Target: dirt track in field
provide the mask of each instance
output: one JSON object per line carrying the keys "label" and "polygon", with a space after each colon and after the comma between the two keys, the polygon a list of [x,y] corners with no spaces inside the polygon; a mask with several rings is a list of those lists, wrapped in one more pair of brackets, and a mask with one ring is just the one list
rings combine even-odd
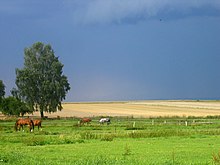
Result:
{"label": "dirt track in field", "polygon": [[[127,102],[103,102],[95,103],[97,102],[91,103],[63,103],[63,110],[58,112],[49,114],[45,112],[45,116],[52,117],[58,117],[56,116],[65,117],[82,117],[105,116],[126,116],[141,117],[145,117],[172,116],[181,116],[179,117],[188,116],[209,116],[220,115],[220,101],[129,101]],[[34,116],[39,116],[39,112],[35,113],[34,112]]]}

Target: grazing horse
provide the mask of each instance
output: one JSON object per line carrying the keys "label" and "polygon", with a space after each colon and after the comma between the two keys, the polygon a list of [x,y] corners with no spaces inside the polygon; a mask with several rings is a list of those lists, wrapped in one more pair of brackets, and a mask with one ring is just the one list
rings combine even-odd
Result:
{"label": "grazing horse", "polygon": [[42,121],[39,119],[35,119],[34,121],[33,119],[34,126],[38,126],[38,131],[39,129],[40,127],[42,132],[42,124],[41,126]]}
{"label": "grazing horse", "polygon": [[107,123],[108,126],[111,122],[110,123],[110,118],[101,118],[99,121],[100,125],[101,124]]}
{"label": "grazing horse", "polygon": [[21,127],[24,132],[23,126],[25,125],[29,125],[28,126],[30,130],[30,132],[33,132],[34,128],[34,124],[32,120],[30,118],[27,118],[23,119],[18,119],[15,124],[15,130],[18,131],[19,129],[19,132]]}
{"label": "grazing horse", "polygon": [[91,122],[92,120],[89,118],[82,118],[81,120],[80,118],[79,124],[81,125],[85,123],[87,123],[87,124]]}

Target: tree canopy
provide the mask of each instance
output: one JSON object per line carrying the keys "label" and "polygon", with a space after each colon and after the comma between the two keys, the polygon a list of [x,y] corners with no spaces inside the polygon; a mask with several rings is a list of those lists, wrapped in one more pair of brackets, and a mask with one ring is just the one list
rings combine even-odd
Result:
{"label": "tree canopy", "polygon": [[2,80],[0,80],[0,111],[2,111],[2,103],[5,93],[5,86]]}
{"label": "tree canopy", "polygon": [[21,113],[22,117],[25,113],[32,113],[32,112],[25,103],[18,99],[14,97],[10,96],[8,97],[3,99],[2,101],[1,108],[1,112],[6,115],[13,115],[20,116]]}
{"label": "tree canopy", "polygon": [[2,80],[0,80],[0,102],[3,97],[4,97],[5,93],[5,86]]}
{"label": "tree canopy", "polygon": [[2,80],[0,80],[0,112],[1,110],[2,114],[7,115],[15,115],[19,116],[21,113],[22,117],[25,113],[32,113],[32,112],[28,107],[26,103],[21,101],[18,97],[14,97],[10,96],[5,98],[4,96],[5,94],[5,85],[4,85]]}
{"label": "tree canopy", "polygon": [[70,89],[70,84],[69,84],[66,76],[64,75],[62,70],[64,65],[59,61],[58,57],[56,57],[52,48],[49,44],[46,45],[40,42],[38,42],[29,47],[24,49],[24,67],[21,69],[16,68],[16,84],[18,88],[16,91],[14,88],[14,92],[31,107],[34,112],[40,110],[41,117],[44,117],[44,112],[55,112],[62,109],[61,101],[64,100],[67,93]]}

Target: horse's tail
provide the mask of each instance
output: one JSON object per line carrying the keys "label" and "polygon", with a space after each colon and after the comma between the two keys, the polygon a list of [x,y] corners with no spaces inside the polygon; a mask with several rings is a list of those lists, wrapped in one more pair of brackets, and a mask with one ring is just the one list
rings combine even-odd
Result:
{"label": "horse's tail", "polygon": [[34,130],[34,124],[33,120],[29,120],[31,121],[33,132]]}
{"label": "horse's tail", "polygon": [[41,130],[42,132],[42,120],[39,121],[38,129],[38,131],[40,126]]}
{"label": "horse's tail", "polygon": [[42,129],[42,121],[40,119],[39,125]]}
{"label": "horse's tail", "polygon": [[15,123],[15,126],[14,127],[17,132],[18,129],[17,128],[18,124],[17,126],[18,119]]}

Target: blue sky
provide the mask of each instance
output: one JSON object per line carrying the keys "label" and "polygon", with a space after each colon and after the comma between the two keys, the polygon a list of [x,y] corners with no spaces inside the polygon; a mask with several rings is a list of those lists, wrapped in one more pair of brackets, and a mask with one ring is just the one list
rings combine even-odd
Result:
{"label": "blue sky", "polygon": [[189,0],[185,1],[175,0],[63,0],[36,1],[30,0],[0,0],[0,78],[6,86],[7,96],[12,88],[15,87],[15,68],[19,68],[23,67],[24,59],[24,48],[29,46],[38,41],[52,45],[56,55],[64,65],[64,74],[68,77],[71,87],[65,101],[101,101],[124,100],[167,99],[220,99],[220,0]]}

